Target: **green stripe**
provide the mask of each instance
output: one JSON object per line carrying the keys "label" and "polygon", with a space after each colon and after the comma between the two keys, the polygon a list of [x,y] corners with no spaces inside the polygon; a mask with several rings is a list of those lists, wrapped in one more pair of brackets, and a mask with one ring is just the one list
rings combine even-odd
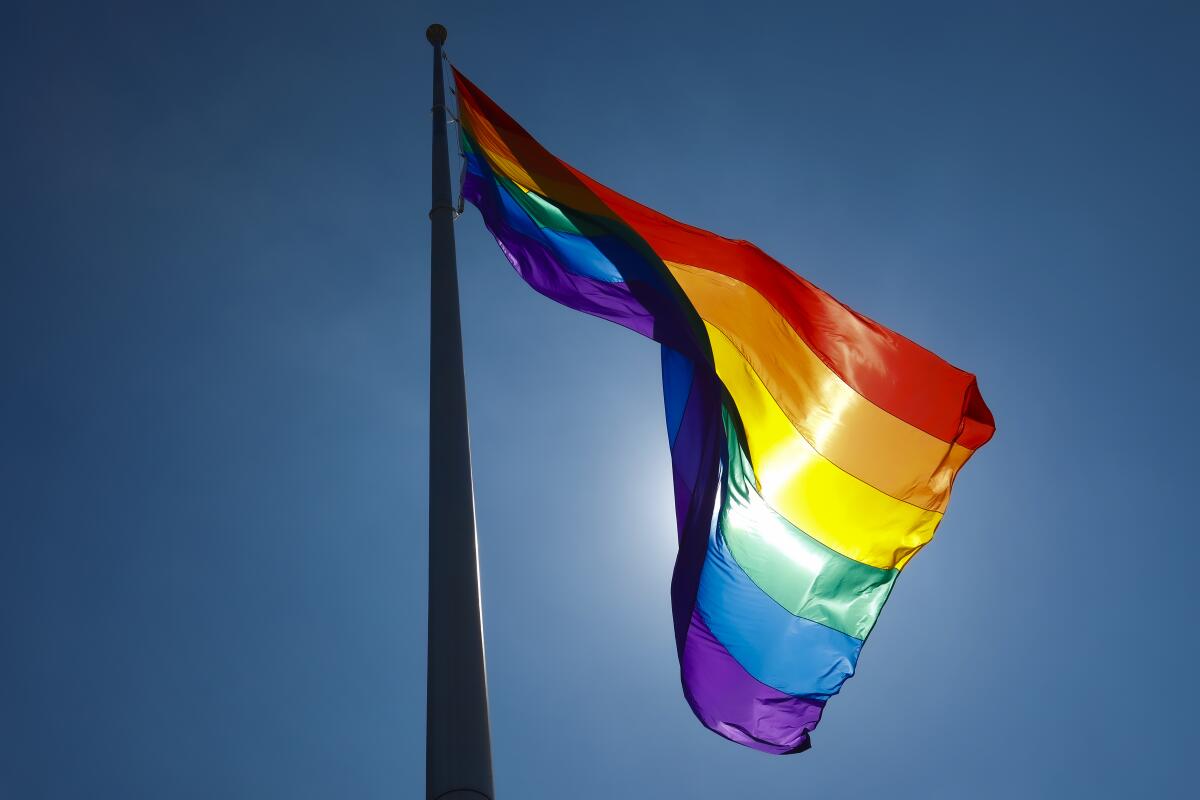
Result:
{"label": "green stripe", "polygon": [[587,237],[610,235],[605,229],[587,220],[585,215],[575,213],[557,206],[534,192],[527,192],[505,177],[497,173],[496,178],[515,200],[541,228]]}
{"label": "green stripe", "polygon": [[[527,192],[506,177],[498,173],[494,173],[494,177],[501,185],[541,228],[588,237],[611,235],[611,231],[590,221],[587,216],[561,207],[544,198],[535,192]],[[468,155],[478,155],[479,151],[465,131],[460,136],[463,152]]]}
{"label": "green stripe", "polygon": [[825,625],[859,639],[866,639],[900,572],[876,568],[848,558],[832,550],[801,531],[772,509],[756,490],[751,466],[737,438],[735,427],[724,410],[729,451],[729,473],[726,480],[727,496],[721,510],[721,532],[738,564],[765,593],[793,614]]}

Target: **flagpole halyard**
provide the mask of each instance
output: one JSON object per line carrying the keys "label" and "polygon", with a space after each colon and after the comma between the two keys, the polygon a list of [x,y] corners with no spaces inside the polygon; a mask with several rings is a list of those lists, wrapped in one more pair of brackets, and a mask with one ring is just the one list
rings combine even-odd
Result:
{"label": "flagpole halyard", "polygon": [[450,177],[442,50],[448,31],[436,23],[425,32],[434,52],[431,236],[431,313],[429,440],[429,586],[427,660],[426,800],[493,800],[490,734],[471,464],[453,223],[455,215]]}

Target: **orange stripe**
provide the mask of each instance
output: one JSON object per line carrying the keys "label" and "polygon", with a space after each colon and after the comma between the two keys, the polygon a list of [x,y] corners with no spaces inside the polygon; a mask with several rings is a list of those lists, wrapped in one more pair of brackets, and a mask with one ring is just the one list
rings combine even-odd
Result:
{"label": "orange stripe", "polygon": [[852,389],[818,357],[761,295],[740,281],[705,270],[670,262],[666,264],[702,318],[725,335],[748,363],[794,427],[814,449],[844,471],[896,499],[936,512],[944,512],[955,473],[974,452],[958,445],[950,445],[878,408]]}
{"label": "orange stripe", "polygon": [[745,283],[763,295],[820,358],[849,385],[880,408],[948,443],[956,443],[974,449],[989,440],[995,424],[977,389],[974,376],[955,367],[929,351],[847,307],[747,242],[730,240],[674,220],[618,194],[576,171],[576,175],[663,259],[719,273]]}

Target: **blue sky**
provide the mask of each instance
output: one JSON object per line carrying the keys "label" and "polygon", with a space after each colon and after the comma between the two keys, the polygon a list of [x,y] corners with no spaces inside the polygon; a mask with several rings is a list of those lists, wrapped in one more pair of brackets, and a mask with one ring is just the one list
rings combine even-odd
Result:
{"label": "blue sky", "polygon": [[533,294],[512,272],[472,209],[457,224],[498,796],[515,798],[1186,797],[1196,715],[1194,416],[1200,117],[1195,99],[1200,15],[1190,3],[734,4],[722,11],[687,3],[10,3],[0,45],[3,158],[0,282],[0,421],[0,798],[396,798],[423,792],[429,98],[428,23],[445,23],[454,62],[556,153],[606,183],[673,216],[759,245],[839,298],[977,374],[1000,431],[963,473],[939,536],[904,573],[843,694],[833,700],[808,754],[774,759],[723,741],[694,722],[678,688],[667,590],[673,554],[673,517],[656,345]]}

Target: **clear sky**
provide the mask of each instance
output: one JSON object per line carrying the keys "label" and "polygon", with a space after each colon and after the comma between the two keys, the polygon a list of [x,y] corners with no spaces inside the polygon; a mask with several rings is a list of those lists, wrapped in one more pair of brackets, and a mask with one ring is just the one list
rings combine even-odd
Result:
{"label": "clear sky", "polygon": [[1,31],[0,428],[0,799],[410,798],[423,793],[430,52],[425,25],[444,22],[455,62],[558,155],[621,191],[679,218],[758,245],[851,305],[977,374],[999,431],[962,474],[939,536],[907,569],[843,693],[832,701],[808,754],[772,758],[719,739],[693,719],[679,690],[668,600],[674,526],[656,344],[551,303],[519,281],[471,209],[457,225],[498,795],[502,798],[954,798],[1187,796],[1196,744],[1196,314],[1200,244],[1199,14],[1192,3],[725,3],[512,3],[6,3]]}

